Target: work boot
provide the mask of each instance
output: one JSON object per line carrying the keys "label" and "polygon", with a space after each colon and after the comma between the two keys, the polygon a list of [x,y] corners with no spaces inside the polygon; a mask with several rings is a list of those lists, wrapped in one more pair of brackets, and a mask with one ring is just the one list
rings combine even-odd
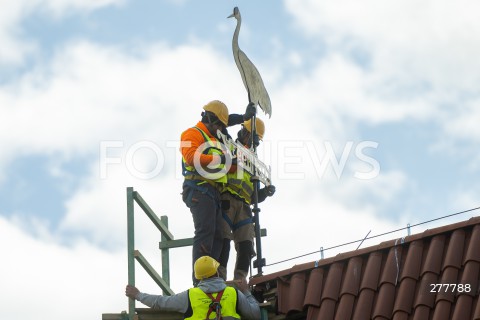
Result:
{"label": "work boot", "polygon": [[236,269],[235,271],[234,269],[234,280],[244,280],[248,283],[247,279],[248,275],[248,272],[243,270],[240,270]]}
{"label": "work boot", "polygon": [[225,267],[220,265],[217,270],[219,277],[220,277],[224,280],[228,279],[227,278],[227,271]]}

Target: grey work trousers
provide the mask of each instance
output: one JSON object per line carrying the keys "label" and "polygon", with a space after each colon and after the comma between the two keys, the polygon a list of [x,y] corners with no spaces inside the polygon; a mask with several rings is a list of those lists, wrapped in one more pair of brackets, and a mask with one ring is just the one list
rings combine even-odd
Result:
{"label": "grey work trousers", "polygon": [[[222,250],[223,241],[222,226],[223,220],[221,206],[220,193],[216,188],[208,183],[198,184],[203,182],[200,180],[185,180],[183,186],[182,198],[184,202],[190,210],[192,215],[195,230],[194,232],[192,252],[192,269],[195,261],[202,256],[210,256],[218,261]],[[193,277],[194,284],[197,280]]]}

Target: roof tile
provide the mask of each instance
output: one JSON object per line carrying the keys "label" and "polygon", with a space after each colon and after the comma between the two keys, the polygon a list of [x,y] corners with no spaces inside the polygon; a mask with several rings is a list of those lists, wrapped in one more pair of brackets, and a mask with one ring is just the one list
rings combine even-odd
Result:
{"label": "roof tile", "polygon": [[401,281],[395,302],[394,308],[394,312],[399,311],[403,311],[408,314],[412,312],[413,301],[414,299],[416,287],[416,281],[411,278],[406,278]]}
{"label": "roof tile", "polygon": [[429,272],[439,275],[441,271],[443,254],[445,245],[446,236],[444,234],[433,237],[427,252],[425,261],[422,270],[422,274]]}
{"label": "roof tile", "polygon": [[437,302],[434,310],[434,314],[432,320],[451,320],[450,314],[451,312],[451,303],[448,301],[442,300]]}
{"label": "roof tile", "polygon": [[327,277],[325,282],[325,286],[323,292],[322,301],[325,299],[330,299],[337,302],[339,296],[340,284],[341,284],[344,264],[340,262],[336,262],[330,266]]}
{"label": "roof tile", "polygon": [[385,283],[389,283],[395,286],[397,283],[400,271],[400,267],[402,252],[402,248],[400,245],[396,245],[390,249],[388,254],[387,259],[383,268],[383,272],[381,274],[380,281],[380,285]]}
{"label": "roof tile", "polygon": [[303,311],[304,300],[306,289],[306,277],[305,273],[297,273],[292,276],[290,284],[289,297],[289,308],[288,312],[295,311]]}
{"label": "roof tile", "polygon": [[424,305],[418,305],[420,306],[416,307],[414,312],[413,319],[411,320],[422,320],[429,319],[430,315],[430,308]]}
{"label": "roof tile", "polygon": [[[438,283],[439,284],[453,284],[458,283],[458,270],[453,267],[449,267],[444,270],[441,279]],[[438,289],[437,290],[434,286],[432,289],[437,291],[436,301],[443,300],[450,301],[448,302],[453,303],[454,299],[454,293],[450,292],[447,291],[449,290],[443,290],[442,288]]]}
{"label": "roof tile", "polygon": [[475,305],[476,305],[474,314],[472,319],[476,320],[480,320],[480,299],[477,291],[476,301]]}
{"label": "roof tile", "polygon": [[470,242],[465,258],[465,262],[472,261],[480,262],[480,250],[478,250],[478,246],[474,245],[480,243],[480,225],[477,225],[473,228],[471,237],[469,242]]}
{"label": "roof tile", "polygon": [[317,317],[316,320],[334,320],[335,311],[336,303],[334,300],[328,298],[322,300],[321,306]]}
{"label": "roof tile", "polygon": [[396,320],[408,320],[408,313],[402,312],[404,311],[398,311],[400,312],[395,312],[393,318],[391,319]]}
{"label": "roof tile", "polygon": [[309,307],[307,313],[306,320],[314,320],[318,319],[318,315],[319,315],[320,308]]}
{"label": "roof tile", "polygon": [[[364,320],[368,319],[381,320],[480,320],[480,216],[469,220],[433,229],[406,237],[383,242],[379,245],[340,254],[334,257],[297,265],[269,275],[254,277],[250,282],[275,308],[279,318],[292,319],[305,318],[309,320]],[[434,284],[463,284],[462,292],[457,288],[456,292],[441,290]],[[471,291],[466,293],[467,283]]]}
{"label": "roof tile", "polygon": [[406,254],[406,258],[402,272],[401,279],[403,279],[407,277],[412,279],[417,280],[419,276],[422,262],[423,246],[423,241],[414,241],[408,246],[408,250]]}
{"label": "roof tile", "polygon": [[471,312],[472,314],[473,298],[470,296],[464,295],[460,295],[456,301],[452,318],[452,320],[464,320],[470,318]]}
{"label": "roof tile", "polygon": [[465,232],[462,228],[454,231],[450,238],[450,242],[449,242],[447,251],[444,263],[443,268],[452,267],[456,267],[454,268],[460,269],[462,263],[462,259],[464,248],[465,236]]}
{"label": "roof tile", "polygon": [[340,299],[335,317],[335,320],[350,320],[353,312],[353,309],[355,301],[356,296],[346,293],[348,294],[343,294]]}
{"label": "roof tile", "polygon": [[349,260],[347,268],[340,293],[341,296],[345,294],[350,294],[354,296],[358,295],[362,273],[362,269],[363,259],[360,257],[355,257]]}
{"label": "roof tile", "polygon": [[474,288],[479,288],[480,282],[480,262],[470,260],[465,264],[461,278],[461,280],[456,284],[463,285],[456,290],[460,294],[466,294],[472,296],[478,295],[480,293]]}
{"label": "roof tile", "polygon": [[365,288],[360,291],[358,298],[357,304],[356,304],[352,320],[360,320],[369,319],[372,312],[374,301],[375,294],[375,290],[372,290],[368,288]]}
{"label": "roof tile", "polygon": [[284,278],[279,278],[277,282],[277,288],[278,306],[279,312],[285,314],[289,312],[289,304],[290,306],[289,299],[290,295],[289,294],[289,282]]}
{"label": "roof tile", "polygon": [[392,283],[386,282],[380,286],[376,304],[375,303],[373,314],[374,318],[381,316],[390,319],[392,315],[395,298],[395,287]]}
{"label": "roof tile", "polygon": [[414,305],[414,307],[425,306],[432,308],[434,307],[436,294],[430,292],[431,288],[430,284],[434,284],[438,283],[438,276],[433,273],[429,272],[424,274],[421,280],[417,293]]}
{"label": "roof tile", "polygon": [[321,302],[324,277],[324,269],[320,268],[316,268],[311,271],[305,296],[304,306],[312,306],[319,307]]}
{"label": "roof tile", "polygon": [[381,273],[382,261],[383,255],[381,251],[377,251],[370,254],[367,263],[363,277],[360,287],[362,289],[367,288],[376,291],[378,287],[379,277]]}

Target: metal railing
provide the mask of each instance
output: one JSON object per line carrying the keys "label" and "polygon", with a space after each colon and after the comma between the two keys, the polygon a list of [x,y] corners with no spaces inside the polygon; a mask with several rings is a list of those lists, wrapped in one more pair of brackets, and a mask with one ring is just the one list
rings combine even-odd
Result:
{"label": "metal railing", "polygon": [[[168,216],[162,216],[159,218],[137,191],[134,191],[133,187],[127,187],[127,235],[128,265],[128,284],[135,287],[135,260],[138,262],[163,291],[163,295],[173,295],[174,293],[170,286],[169,249],[173,248],[189,246],[193,245],[193,238],[187,238],[175,240],[173,236],[168,229]],[[162,275],[160,276],[157,272],[141,253],[135,249],[135,239],[134,235],[135,219],[135,202],[137,204],[161,233],[161,239],[159,246],[161,253]],[[123,314],[122,319],[134,320],[135,312],[135,299],[129,299],[129,310],[127,315]],[[260,233],[262,237],[266,236],[266,229],[261,229]],[[262,308],[262,319],[267,319],[264,308]]]}
{"label": "metal railing", "polygon": [[[174,237],[168,229],[168,216],[163,216],[159,219],[158,217],[137,191],[133,191],[133,187],[127,187],[127,230],[128,270],[128,284],[135,287],[135,259],[139,263],[150,276],[159,286],[162,290],[164,295],[173,295],[174,293],[170,286],[169,253],[169,248],[188,246],[193,245],[193,238],[174,240]],[[135,239],[134,235],[135,217],[134,210],[136,202],[139,206],[161,233],[161,240],[159,247],[161,251],[162,275],[160,276],[157,272],[141,253],[135,249]],[[135,300],[129,298],[129,306],[128,319],[133,320],[135,313]]]}

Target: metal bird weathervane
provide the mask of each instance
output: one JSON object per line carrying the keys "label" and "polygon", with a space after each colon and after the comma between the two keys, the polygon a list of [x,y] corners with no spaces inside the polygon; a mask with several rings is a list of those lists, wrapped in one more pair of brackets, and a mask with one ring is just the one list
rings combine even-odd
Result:
{"label": "metal bird weathervane", "polygon": [[259,72],[255,66],[247,56],[240,48],[238,42],[241,25],[241,15],[238,7],[235,7],[232,14],[228,18],[234,17],[237,21],[237,22],[232,41],[232,49],[235,62],[240,72],[243,82],[248,94],[249,102],[252,102],[260,106],[263,111],[271,117],[272,112],[270,99]]}
{"label": "metal bird weathervane", "polygon": [[[258,275],[262,275],[262,267],[266,265],[266,260],[262,258],[261,237],[261,231],[259,221],[258,192],[261,182],[267,186],[271,184],[271,169],[258,159],[256,152],[256,145],[253,138],[256,134],[256,113],[251,120],[252,126],[251,130],[252,134],[251,143],[253,150],[248,149],[237,143],[236,149],[237,163],[247,171],[252,174],[252,181],[254,186],[253,203],[253,219],[255,231],[256,254],[257,258],[253,263],[253,267],[257,268]],[[235,7],[232,14],[228,18],[234,17],[237,21],[236,27],[232,39],[232,48],[234,59],[240,73],[244,85],[247,91],[249,102],[259,106],[267,114],[271,117],[272,109],[269,96],[259,72],[255,66],[240,48],[238,42],[241,25],[241,16],[238,7]]]}

